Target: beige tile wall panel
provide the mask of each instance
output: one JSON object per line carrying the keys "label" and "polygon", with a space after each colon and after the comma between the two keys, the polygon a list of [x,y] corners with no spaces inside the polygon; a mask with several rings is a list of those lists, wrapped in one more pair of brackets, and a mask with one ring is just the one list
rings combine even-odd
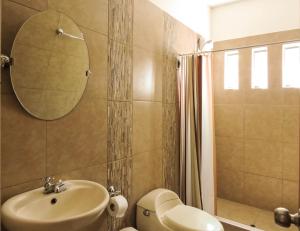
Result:
{"label": "beige tile wall panel", "polygon": [[[213,53],[213,77],[216,114],[215,118],[217,142],[217,154],[218,188],[219,196],[228,199],[270,210],[283,205],[292,210],[298,207],[298,193],[296,189],[299,187],[299,89],[282,88],[282,45],[278,44],[268,45],[268,89],[251,89],[251,48],[239,49],[239,90],[224,90],[224,51]],[[234,48],[239,46],[260,45],[264,43],[285,41],[292,39],[300,39],[300,29],[281,32],[219,42],[215,43],[214,50]],[[241,197],[237,198],[237,190],[228,190],[228,179],[233,178],[235,182],[237,177],[231,172],[235,170],[237,175],[244,174],[244,178],[239,178],[244,188],[240,188]],[[291,199],[285,198],[288,193]]]}
{"label": "beige tile wall panel", "polygon": [[2,161],[1,172],[2,182],[2,187],[12,186],[30,181],[34,179],[42,178],[45,174],[46,150],[46,123],[43,121],[35,119],[25,112],[21,107],[13,95],[2,95],[1,103],[2,107],[2,124],[1,139]]}
{"label": "beige tile wall panel", "polygon": [[149,1],[147,0],[134,0],[134,9],[133,32],[133,45],[157,53],[162,53],[163,43],[164,14],[161,10]]}
{"label": "beige tile wall panel", "polygon": [[293,29],[295,30],[290,30],[281,32],[277,32],[266,34],[241,38],[229,40],[222,41],[215,43],[214,48],[215,50],[224,49],[230,49],[243,46],[253,46],[271,43],[273,43],[290,40],[298,40],[300,37],[300,29]]}
{"label": "beige tile wall panel", "polygon": [[158,148],[162,147],[162,104],[158,102],[134,101],[133,106],[133,154],[137,154],[154,150]]}
{"label": "beige tile wall panel", "polygon": [[48,0],[48,6],[50,9],[54,9],[65,14],[71,18],[79,25],[87,28],[102,34],[107,35],[108,33],[108,0],[87,0],[83,1],[79,0],[72,0],[70,3],[70,0]]}
{"label": "beige tile wall panel", "polygon": [[[32,1],[18,0],[4,0],[2,5],[3,19],[3,33],[2,40],[3,52],[9,54],[15,36],[20,27],[30,16],[48,8],[64,13],[77,23],[84,35],[89,51],[91,75],[88,80],[87,87],[80,103],[70,114],[60,120],[45,122],[32,118],[18,105],[11,87],[8,70],[2,71],[2,127],[2,202],[13,195],[39,187],[44,176],[53,174],[56,178],[71,179],[83,179],[92,180],[108,186],[115,185],[129,201],[130,208],[126,217],[120,220],[113,219],[104,214],[93,226],[87,227],[87,231],[118,230],[122,227],[135,225],[135,203],[145,193],[157,187],[165,187],[178,191],[178,145],[177,82],[176,78],[177,52],[192,52],[196,46],[197,35],[147,0],[86,0],[36,0]],[[141,180],[151,174],[151,181]],[[135,181],[137,189],[132,188]]]}

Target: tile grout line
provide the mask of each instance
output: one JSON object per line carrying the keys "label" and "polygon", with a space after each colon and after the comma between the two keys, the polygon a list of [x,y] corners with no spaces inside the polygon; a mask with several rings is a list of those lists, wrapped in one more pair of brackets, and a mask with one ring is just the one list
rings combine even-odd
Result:
{"label": "tile grout line", "polygon": [[[5,0],[7,1],[20,6],[24,7],[37,12],[37,13],[40,12],[44,11],[44,9],[38,9],[34,8],[22,3],[12,0]],[[47,1],[47,5],[46,9],[48,9],[48,3]]]}

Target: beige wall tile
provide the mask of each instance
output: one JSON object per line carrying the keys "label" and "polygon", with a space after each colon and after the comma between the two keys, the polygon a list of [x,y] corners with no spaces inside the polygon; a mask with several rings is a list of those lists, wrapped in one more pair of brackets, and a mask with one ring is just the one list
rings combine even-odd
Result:
{"label": "beige wall tile", "polygon": [[138,46],[147,50],[152,51],[156,53],[161,53],[163,45],[163,24],[164,16],[162,11],[149,1],[145,0],[134,0],[134,9],[133,32],[133,45]]}
{"label": "beige wall tile", "polygon": [[277,44],[275,45],[271,45],[267,47],[268,49],[268,71],[269,87],[272,89],[282,89],[282,44]]}
{"label": "beige wall tile", "polygon": [[151,151],[161,147],[162,145],[162,104],[157,102],[135,101],[133,103],[133,154],[137,154],[139,153]]}
{"label": "beige wall tile", "polygon": [[81,31],[82,31],[86,40],[87,45],[89,54],[89,59],[90,69],[92,73],[88,79],[87,87],[84,94],[90,96],[103,98],[107,98],[107,67],[108,63],[107,56],[108,58],[107,43],[107,37],[98,33],[92,31],[81,27]]}
{"label": "beige wall tile", "polygon": [[197,47],[197,41],[198,37],[197,34],[180,22],[176,21],[175,28],[175,41],[173,45],[172,46],[175,51],[179,54],[183,54],[190,53],[196,51]]}
{"label": "beige wall tile", "polygon": [[283,100],[283,93],[282,89],[252,89],[249,87],[250,88],[245,91],[245,102],[248,104],[256,104],[275,105],[281,105]]}
{"label": "beige wall tile", "polygon": [[[10,55],[13,42],[16,35],[18,31],[24,22],[31,16],[39,12],[38,11],[28,8],[7,0],[2,0],[2,25],[1,29],[2,31],[1,42],[2,54]],[[1,90],[1,94],[13,94],[13,90],[12,90],[10,78],[9,69],[1,69],[2,81]],[[11,17],[12,14],[15,17]]]}
{"label": "beige wall tile", "polygon": [[244,136],[243,123],[243,106],[241,105],[216,105],[215,108],[215,124],[216,134],[217,136],[230,137],[242,138]]}
{"label": "beige wall tile", "polygon": [[300,101],[299,100],[299,91],[300,93],[299,89],[285,88],[286,89],[282,89],[283,93],[283,104],[286,105],[292,105],[299,106]]}
{"label": "beige wall tile", "polygon": [[281,32],[277,32],[247,37],[229,40],[222,41],[214,43],[214,49],[228,49],[243,46],[251,46],[251,45],[255,46],[258,44],[264,44],[272,42],[280,42],[286,40],[294,40],[299,38],[300,34],[300,29],[295,29],[293,30],[289,30]]}
{"label": "beige wall tile", "polygon": [[152,190],[163,187],[162,182],[162,149],[158,149],[150,152],[143,153],[133,156],[132,182],[132,194],[130,200],[131,220],[135,224],[136,204],[141,197],[145,195]]}
{"label": "beige wall tile", "polygon": [[103,100],[85,97],[84,97],[78,106],[67,116],[59,120],[47,122],[47,174],[49,175],[61,173],[106,162],[107,158],[106,148],[107,136],[107,103]]}
{"label": "beige wall tile", "polygon": [[149,101],[147,100],[156,101],[162,101],[162,57],[160,54],[156,54],[152,52],[147,51],[138,47],[134,47],[133,52],[133,100],[140,100]]}
{"label": "beige wall tile", "polygon": [[245,183],[243,194],[244,194],[243,203],[255,206],[260,208],[269,210],[273,210],[277,207],[281,206],[282,190],[282,180],[268,177],[250,174],[246,174],[244,179]]}
{"label": "beige wall tile", "polygon": [[247,139],[249,140],[245,140],[245,170],[246,172],[255,174],[277,178],[282,178],[282,144],[277,142],[269,141],[257,140],[253,140]]}
{"label": "beige wall tile", "polygon": [[10,70],[8,69],[3,69],[2,67],[1,72],[1,83],[2,81],[1,88],[1,92],[2,96],[4,94],[14,94],[13,88],[11,83],[10,74]]}
{"label": "beige wall tile", "polygon": [[[3,0],[2,3],[2,19],[3,17],[2,24],[2,38],[1,36],[2,51],[3,53],[8,55],[10,54],[13,42],[18,31],[26,20],[31,16],[39,12],[35,10],[7,0]],[[12,18],[11,15],[15,15]]]}
{"label": "beige wall tile", "polygon": [[212,73],[214,92],[215,96],[214,103],[217,104],[218,104],[216,96],[218,92],[222,90],[224,87],[224,52],[220,51],[222,52],[216,52],[212,53]]}
{"label": "beige wall tile", "polygon": [[237,201],[243,201],[244,181],[244,173],[240,171],[236,171],[227,169],[223,168],[225,169],[218,169],[217,176],[217,180],[218,184],[217,187],[218,193],[218,197],[219,197],[230,200]]}
{"label": "beige wall tile", "polygon": [[283,108],[278,106],[274,106],[252,105],[246,105],[245,108],[245,138],[262,139],[280,141],[282,137],[282,118]]}
{"label": "beige wall tile", "polygon": [[45,176],[46,140],[46,123],[43,121],[35,119],[22,109],[15,96],[3,95],[1,100],[2,110],[2,129],[1,136],[2,158],[2,164],[1,168],[2,178],[2,187],[7,187],[41,178]]}
{"label": "beige wall tile", "polygon": [[282,160],[283,170],[283,179],[294,181],[299,181],[299,144],[294,144],[284,143],[283,146]]}
{"label": "beige wall tile", "polygon": [[15,2],[28,7],[31,8],[41,11],[47,10],[48,4],[48,0],[29,0],[31,1],[25,0],[11,0],[9,1]]}
{"label": "beige wall tile", "polygon": [[291,212],[292,213],[297,213],[299,208],[299,182],[285,181],[284,179],[283,184],[283,188],[282,203],[282,207],[288,208]]}
{"label": "beige wall tile", "polygon": [[283,142],[294,143],[299,143],[299,108],[298,106],[296,107],[284,107],[283,110],[283,115],[282,140]]}
{"label": "beige wall tile", "polygon": [[239,52],[239,81],[240,89],[244,90],[248,89],[251,85],[251,57],[251,52],[252,52],[250,48],[244,48],[246,49],[241,49],[237,52]]}
{"label": "beige wall tile", "polygon": [[73,0],[71,5],[69,0],[48,0],[49,8],[57,10],[63,13],[71,18],[79,25],[90,29],[106,35],[108,34],[108,0],[87,0],[83,1],[79,0]]}
{"label": "beige wall tile", "polygon": [[133,156],[133,163],[132,186],[133,190],[132,195],[135,200],[134,203],[147,193],[152,190],[156,188],[162,187],[162,149],[157,149],[150,152],[147,152],[136,155]]}
{"label": "beige wall tile", "polygon": [[243,139],[234,138],[220,137],[216,137],[216,147],[217,159],[218,169],[223,168],[234,170],[241,170],[241,172],[244,168],[244,144]]}
{"label": "beige wall tile", "polygon": [[43,179],[41,178],[42,179],[37,179],[33,181],[25,182],[27,183],[18,184],[14,186],[6,187],[1,189],[1,204],[5,202],[8,199],[18,194],[35,189],[43,186]]}
{"label": "beige wall tile", "polygon": [[107,165],[105,162],[104,164],[92,166],[79,169],[72,171],[64,172],[53,176],[57,179],[62,179],[63,181],[70,180],[87,180],[96,182],[101,184],[105,187],[107,187]]}

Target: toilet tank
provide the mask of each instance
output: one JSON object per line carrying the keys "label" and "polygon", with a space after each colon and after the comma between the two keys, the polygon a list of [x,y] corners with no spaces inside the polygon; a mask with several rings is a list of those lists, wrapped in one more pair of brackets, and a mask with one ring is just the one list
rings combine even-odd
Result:
{"label": "toilet tank", "polygon": [[136,216],[137,222],[137,226],[138,230],[145,231],[154,231],[152,230],[163,231],[168,230],[162,223],[162,218],[165,212],[182,203],[177,194],[169,190],[165,189],[155,189],[144,196],[138,201],[137,206],[137,212]]}

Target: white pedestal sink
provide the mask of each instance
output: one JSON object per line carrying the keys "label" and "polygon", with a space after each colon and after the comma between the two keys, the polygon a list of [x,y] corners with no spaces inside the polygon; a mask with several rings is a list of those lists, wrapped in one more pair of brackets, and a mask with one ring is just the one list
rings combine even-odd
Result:
{"label": "white pedestal sink", "polygon": [[2,224],[10,231],[74,231],[79,230],[93,223],[104,211],[109,201],[109,194],[105,187],[97,183],[83,180],[72,180],[64,182],[68,190],[59,193],[43,194],[43,188],[37,189],[20,194],[9,199],[2,206]]}

